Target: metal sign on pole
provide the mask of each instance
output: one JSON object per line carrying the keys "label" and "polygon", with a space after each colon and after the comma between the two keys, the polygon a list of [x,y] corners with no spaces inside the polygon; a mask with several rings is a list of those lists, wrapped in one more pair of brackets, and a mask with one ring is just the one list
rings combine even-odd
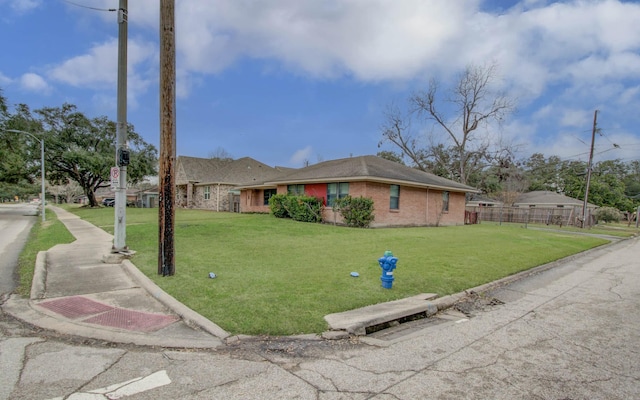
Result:
{"label": "metal sign on pole", "polygon": [[120,181],[119,176],[120,178],[120,171],[119,167],[112,167],[110,171],[110,186],[111,190],[117,190],[119,186]]}

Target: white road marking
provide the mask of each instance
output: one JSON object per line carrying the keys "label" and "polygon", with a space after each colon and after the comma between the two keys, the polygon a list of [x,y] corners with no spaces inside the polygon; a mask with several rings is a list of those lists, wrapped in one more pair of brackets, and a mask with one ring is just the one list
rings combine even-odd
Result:
{"label": "white road marking", "polygon": [[[111,385],[106,387],[79,393],[75,393],[66,398],[69,400],[114,400],[129,396],[159,387],[170,384],[171,380],[164,369],[145,377],[140,377],[127,381]],[[65,397],[58,397],[48,400],[63,400]]]}

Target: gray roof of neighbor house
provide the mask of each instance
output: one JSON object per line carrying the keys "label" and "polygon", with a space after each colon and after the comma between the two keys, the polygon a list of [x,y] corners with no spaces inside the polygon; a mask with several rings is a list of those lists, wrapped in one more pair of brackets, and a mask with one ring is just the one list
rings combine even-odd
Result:
{"label": "gray roof of neighbor house", "polygon": [[281,168],[274,168],[249,157],[246,157],[235,160],[225,159],[209,159],[183,156],[179,156],[176,165],[176,185],[183,185],[189,182],[201,184],[227,184],[231,185],[250,184],[263,181],[267,179],[272,179],[289,170]]}
{"label": "gray roof of neighbor house", "polygon": [[[293,171],[271,180],[265,180],[263,186],[271,186],[279,184],[303,184],[352,181],[370,181],[409,186],[435,188],[445,190],[463,192],[480,192],[476,189],[460,183],[390,161],[377,156],[369,155],[326,161]],[[246,184],[246,188],[253,187]]]}
{"label": "gray roof of neighbor house", "polygon": [[472,195],[470,199],[467,201],[467,205],[478,204],[504,205],[504,202],[482,195],[476,193]]}
{"label": "gray roof of neighbor house", "polygon": [[[514,206],[523,205],[529,206],[530,205],[534,205],[538,207],[556,207],[561,205],[564,206],[583,206],[584,202],[581,200],[575,199],[556,192],[548,191],[531,191],[533,192],[524,193],[519,196],[513,204]],[[588,202],[588,207],[597,207],[597,206]]]}

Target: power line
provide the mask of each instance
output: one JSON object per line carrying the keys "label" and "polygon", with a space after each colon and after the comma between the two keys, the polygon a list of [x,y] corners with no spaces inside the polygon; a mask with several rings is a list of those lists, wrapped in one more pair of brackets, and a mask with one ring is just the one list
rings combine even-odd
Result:
{"label": "power line", "polygon": [[83,8],[89,9],[97,11],[114,12],[118,10],[116,8],[110,9],[105,9],[87,6],[70,1],[66,0],[60,0],[67,3],[78,7]]}

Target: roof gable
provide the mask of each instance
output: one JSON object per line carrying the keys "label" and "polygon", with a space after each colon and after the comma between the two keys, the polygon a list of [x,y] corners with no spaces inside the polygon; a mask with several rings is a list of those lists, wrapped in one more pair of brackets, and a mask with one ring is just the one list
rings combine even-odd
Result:
{"label": "roof gable", "polygon": [[282,173],[282,171],[267,165],[249,157],[240,158],[236,160],[210,159],[180,156],[177,161],[178,169],[176,184],[185,184],[189,182],[199,183],[203,184],[207,183],[214,184],[229,184],[233,185],[244,184],[271,179]]}
{"label": "roof gable", "polygon": [[[555,207],[559,205],[568,205],[583,206],[584,202],[581,200],[575,199],[559,193],[550,191],[533,191],[531,192],[521,194],[514,203],[514,205],[524,205],[551,206]],[[589,203],[589,207],[595,207],[595,205]]]}

